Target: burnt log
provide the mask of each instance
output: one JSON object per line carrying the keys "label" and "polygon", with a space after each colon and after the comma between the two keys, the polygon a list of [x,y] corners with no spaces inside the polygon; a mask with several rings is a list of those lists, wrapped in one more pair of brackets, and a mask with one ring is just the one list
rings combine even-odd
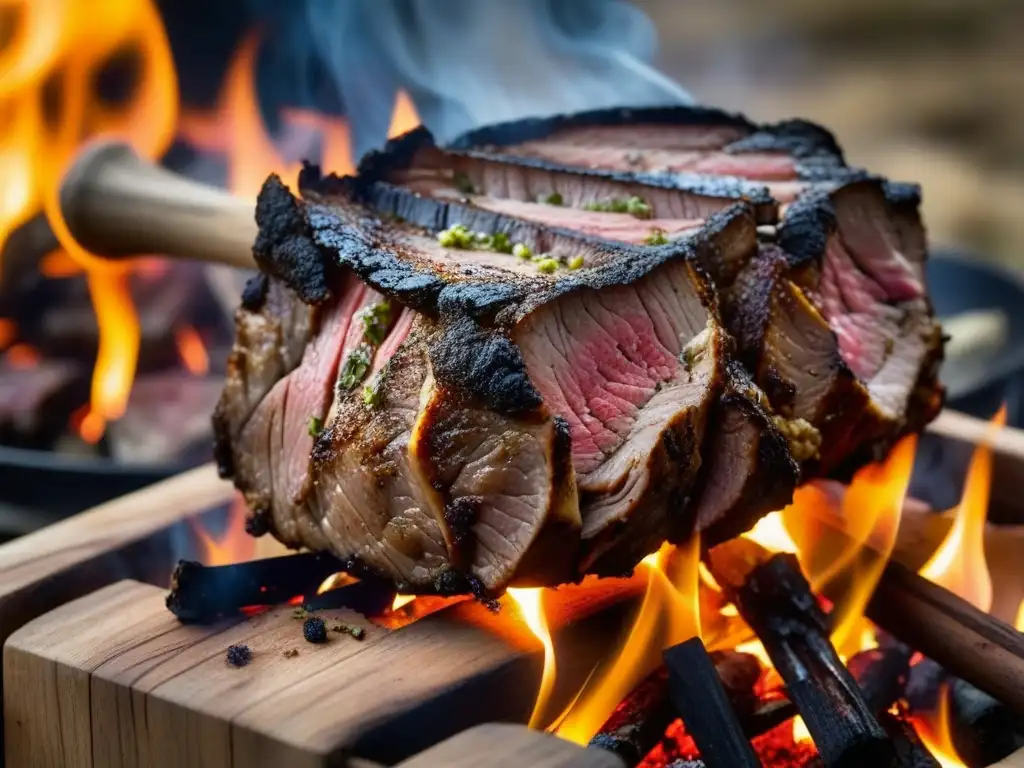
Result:
{"label": "burnt log", "polygon": [[[589,746],[610,751],[620,756],[630,765],[636,764],[656,746],[669,726],[678,716],[669,697],[669,674],[666,667],[661,666],[641,681],[620,704],[591,740]],[[759,705],[755,688],[762,671],[759,660],[753,655],[731,650],[712,652],[710,656],[731,705],[736,712],[745,733],[750,737],[768,730],[781,714],[780,705],[789,704],[784,700],[770,703],[776,705],[766,709]]]}
{"label": "burnt log", "polygon": [[703,763],[710,768],[729,768],[758,767],[760,763],[729,701],[729,696],[710,657],[699,637],[692,639],[665,650],[664,658],[669,675],[670,697],[683,722],[685,728],[699,749]]}
{"label": "burnt log", "polygon": [[891,634],[940,664],[953,675],[964,679],[1002,702],[1018,716],[1024,717],[1024,635],[1009,625],[979,610],[966,601],[891,560],[886,566],[866,610],[867,617]]}
{"label": "burnt log", "polygon": [[713,575],[759,638],[777,670],[787,685],[789,696],[802,716],[826,766],[888,765],[895,757],[894,746],[876,719],[852,675],[842,663],[829,637],[829,623],[793,555],[786,553],[772,555],[750,540],[736,539],[709,550],[708,560]]}
{"label": "burnt log", "polygon": [[990,765],[1007,757],[1019,749],[1024,748],[1024,721],[1001,702],[962,679],[952,679],[948,687],[951,740],[961,759],[971,768]]}
{"label": "burnt log", "polygon": [[366,613],[377,610],[382,601],[390,605],[391,586],[375,580],[364,580],[316,597],[317,588],[332,574],[345,570],[345,564],[329,553],[300,553],[236,564],[209,566],[193,561],[180,561],[173,574],[171,589],[166,599],[167,608],[185,623],[203,623],[238,614],[245,608],[282,604],[302,595],[318,602],[311,608],[344,607]]}
{"label": "burnt log", "polygon": [[888,712],[883,712],[879,717],[879,722],[894,744],[896,755],[896,760],[894,764],[900,768],[940,768],[941,765],[922,742],[916,731],[909,722]]}
{"label": "burnt log", "polygon": [[16,368],[6,364],[0,364],[0,444],[23,448],[48,449],[66,432],[71,413],[87,401],[89,394],[88,369],[70,361],[43,360],[29,368]]}
{"label": "burnt log", "polygon": [[913,652],[908,646],[897,642],[892,642],[885,645],[859,652],[848,660],[847,667],[861,688],[865,700],[872,712],[878,715],[886,710],[898,699],[904,695],[910,674],[910,662]]}

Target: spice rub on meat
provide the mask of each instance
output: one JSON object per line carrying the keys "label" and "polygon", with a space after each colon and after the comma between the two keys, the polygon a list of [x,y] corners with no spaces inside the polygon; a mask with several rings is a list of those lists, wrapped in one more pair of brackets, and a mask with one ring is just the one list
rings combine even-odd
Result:
{"label": "spice rub on meat", "polygon": [[936,372],[943,346],[920,276],[926,249],[914,190],[847,167],[831,133],[800,120],[765,127],[714,109],[612,110],[511,123],[473,132],[441,148],[420,128],[364,159],[356,176],[340,179],[306,168],[296,197],[272,176],[259,198],[256,255],[262,271],[243,301],[225,392],[215,417],[222,470],[234,478],[264,527],[287,544],[330,551],[411,591],[496,593],[510,585],[554,585],[590,573],[625,574],[665,540],[682,541],[697,530],[710,542],[733,536],[789,502],[798,479],[827,474],[882,454],[900,434],[921,429],[942,402]]}

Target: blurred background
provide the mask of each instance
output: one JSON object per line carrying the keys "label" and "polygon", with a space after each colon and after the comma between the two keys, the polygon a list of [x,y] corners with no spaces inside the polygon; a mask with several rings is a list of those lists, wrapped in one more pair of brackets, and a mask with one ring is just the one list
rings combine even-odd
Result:
{"label": "blurred background", "polygon": [[422,122],[443,138],[496,119],[613,105],[700,102],[744,112],[757,121],[807,117],[834,130],[851,164],[924,186],[924,213],[939,267],[930,276],[941,314],[1008,306],[995,356],[973,367],[985,380],[968,381],[956,404],[986,417],[1002,399],[1009,402],[1011,423],[1024,412],[1024,295],[1016,270],[1024,265],[1024,4],[1017,0],[775,0],[508,0],[5,0],[0,3],[0,540],[210,459],[210,420],[233,335],[232,316],[244,276],[225,268],[168,262],[157,255],[115,268],[83,252],[64,232],[57,195],[63,170],[90,138],[110,134],[129,140],[138,152],[181,173],[252,199],[270,171],[293,180],[302,158],[318,160],[334,173],[350,172],[362,152]]}

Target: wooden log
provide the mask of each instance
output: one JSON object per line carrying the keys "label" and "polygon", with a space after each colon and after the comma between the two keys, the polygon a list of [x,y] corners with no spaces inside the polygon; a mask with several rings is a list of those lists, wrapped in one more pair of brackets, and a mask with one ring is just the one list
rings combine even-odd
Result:
{"label": "wooden log", "polygon": [[708,560],[712,573],[762,642],[777,671],[786,683],[789,696],[801,714],[825,764],[829,766],[859,766],[890,761],[894,758],[893,745],[881,728],[863,697],[856,682],[842,663],[830,641],[828,623],[794,557],[788,554],[770,555],[751,540],[737,539],[710,550]]}
{"label": "wooden log", "polygon": [[256,267],[251,250],[257,234],[253,202],[186,178],[141,158],[126,144],[115,142],[94,143],[80,154],[64,178],[61,189],[61,209],[68,227],[75,238],[92,252],[115,258],[122,258],[155,253],[192,258],[249,269]]}
{"label": "wooden log", "polygon": [[[623,758],[628,765],[635,765],[654,748],[663,737],[667,728],[678,716],[669,698],[669,676],[667,668],[662,666],[643,679],[619,705],[590,741],[589,747],[607,750]],[[709,654],[731,707],[739,719],[742,728],[749,738],[758,733],[751,733],[750,728],[764,726],[766,713],[760,710],[755,690],[762,671],[759,660],[754,655],[733,651],[719,651]]]}
{"label": "wooden log", "polygon": [[528,729],[524,726],[504,723],[491,723],[472,728],[452,737],[413,757],[398,764],[398,768],[479,768],[485,766],[496,768],[523,768],[527,766],[539,768],[623,768],[626,764],[619,758],[609,752],[586,749],[552,735]]}
{"label": "wooden log", "polygon": [[866,615],[886,631],[933,659],[954,675],[964,679],[1003,702],[1019,716],[1024,716],[1024,635],[1005,623],[977,609],[962,599],[895,562],[889,562],[867,607]]}
{"label": "wooden log", "polygon": [[242,563],[208,566],[194,561],[180,560],[174,571],[167,600],[167,608],[183,621],[192,622],[212,621],[238,612],[243,608],[249,606],[282,604],[297,596],[315,595],[318,587],[331,575],[344,570],[344,563],[329,553],[298,553]]}
{"label": "wooden log", "polygon": [[[329,629],[336,623],[363,629],[362,641],[345,632],[330,632],[324,645],[307,643],[292,608],[285,605],[247,619],[230,619],[211,625],[183,624],[165,608],[162,589],[123,581],[65,605],[27,624],[8,639],[4,661],[8,764],[108,768],[142,765],[265,766],[328,766],[350,754],[392,765],[471,725],[496,720],[526,722],[533,706],[542,670],[543,648],[505,606],[498,617],[476,602],[463,602],[395,631],[385,630],[346,610],[320,612]],[[558,668],[578,689],[595,663],[593,652],[582,645],[567,645],[566,663]],[[582,620],[571,630],[558,622],[568,613],[564,605],[552,605],[552,625],[558,644],[575,628],[574,637],[601,637]],[[228,646],[245,643],[253,653],[249,665],[237,669],[225,661]],[[604,616],[609,603],[590,602],[594,608]],[[619,596],[634,596],[632,586]],[[36,752],[43,741],[50,751]]]}
{"label": "wooden log", "polygon": [[907,645],[897,642],[890,642],[884,646],[859,652],[848,660],[847,667],[861,688],[866,702],[876,716],[889,709],[893,702],[904,694],[910,671],[910,662],[913,652]]}
{"label": "wooden log", "polygon": [[988,766],[1024,747],[1024,719],[1014,714],[1001,702],[962,679],[956,678],[949,683],[950,717],[950,736],[960,758],[969,766]]}
{"label": "wooden log", "polygon": [[671,699],[683,721],[684,726],[700,751],[702,761],[710,768],[757,768],[760,763],[729,702],[729,698],[717,671],[700,638],[693,638],[664,651],[664,657],[669,673]]}

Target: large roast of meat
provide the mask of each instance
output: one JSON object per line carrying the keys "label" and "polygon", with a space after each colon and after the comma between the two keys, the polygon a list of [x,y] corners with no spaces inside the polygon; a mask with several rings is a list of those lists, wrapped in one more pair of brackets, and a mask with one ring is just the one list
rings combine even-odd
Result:
{"label": "large roast of meat", "polygon": [[698,530],[707,542],[736,536],[767,512],[787,504],[798,481],[845,472],[884,454],[900,435],[921,429],[941,407],[942,336],[922,283],[926,248],[916,189],[849,168],[830,133],[800,120],[765,127],[717,110],[682,107],[604,111],[491,126],[441,148],[420,128],[364,159],[356,178],[336,178],[307,167],[296,198],[275,176],[267,180],[255,211],[261,232],[253,249],[262,270],[244,294],[226,387],[215,417],[221,471],[234,479],[253,509],[252,530],[271,532],[285,544],[332,551],[356,568],[386,576],[407,590],[494,593],[510,585],[554,585],[588,574],[623,575],[665,540],[682,541]]}

